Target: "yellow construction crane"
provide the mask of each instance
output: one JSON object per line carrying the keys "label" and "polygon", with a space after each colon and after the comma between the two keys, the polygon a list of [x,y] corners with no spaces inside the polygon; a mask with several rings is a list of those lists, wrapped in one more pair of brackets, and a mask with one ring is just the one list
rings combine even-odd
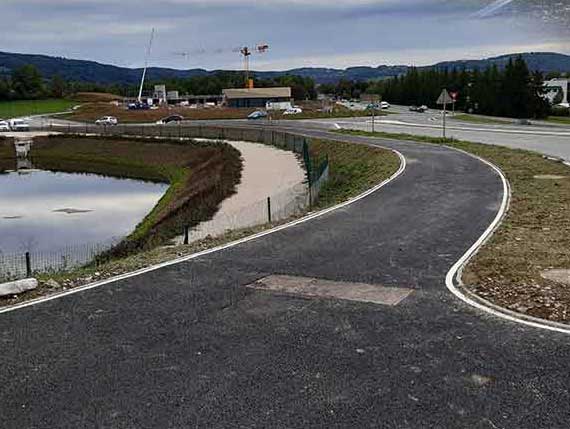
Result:
{"label": "yellow construction crane", "polygon": [[258,54],[262,54],[266,53],[269,49],[269,45],[264,43],[256,45],[255,49],[252,51],[249,47],[245,46],[239,49],[240,54],[243,56],[244,62],[245,84],[246,88],[253,88],[253,80],[249,78],[250,72],[250,56],[254,53]]}

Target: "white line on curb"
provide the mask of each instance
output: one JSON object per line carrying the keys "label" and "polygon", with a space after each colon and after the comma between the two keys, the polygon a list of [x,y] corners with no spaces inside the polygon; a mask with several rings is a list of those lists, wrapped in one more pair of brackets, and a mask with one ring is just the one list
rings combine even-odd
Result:
{"label": "white line on curb", "polygon": [[210,249],[194,254],[179,258],[163,263],[94,283],[75,288],[68,291],[37,299],[0,309],[0,314],[6,313],[54,300],[113,283],[123,280],[135,277],[163,268],[181,263],[230,248],[286,229],[315,219],[337,210],[348,206],[376,192],[396,179],[404,172],[407,166],[405,157],[401,153],[396,150],[374,145],[376,147],[391,151],[397,154],[400,160],[400,169],[389,178],[365,192],[345,202],[329,208],[309,215],[294,221],[253,235],[233,242]]}

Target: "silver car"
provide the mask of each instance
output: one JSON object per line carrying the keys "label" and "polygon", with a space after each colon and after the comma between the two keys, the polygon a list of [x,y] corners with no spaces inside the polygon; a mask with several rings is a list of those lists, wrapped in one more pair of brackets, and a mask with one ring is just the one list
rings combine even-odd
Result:
{"label": "silver car", "polygon": [[118,124],[118,119],[112,116],[105,116],[101,118],[95,121],[96,126],[97,125],[108,126],[113,126]]}

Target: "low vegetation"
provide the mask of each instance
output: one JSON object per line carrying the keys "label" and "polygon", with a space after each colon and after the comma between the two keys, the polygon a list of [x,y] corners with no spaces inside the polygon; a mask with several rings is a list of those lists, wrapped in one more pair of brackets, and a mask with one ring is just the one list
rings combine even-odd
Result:
{"label": "low vegetation", "polygon": [[340,142],[334,142],[319,140],[312,140],[311,149],[315,157],[328,156],[330,164],[330,173],[329,180],[323,188],[320,196],[319,207],[324,207],[340,203],[371,188],[392,175],[399,169],[400,161],[397,155],[387,150]]}
{"label": "low vegetation", "polygon": [[33,115],[57,113],[66,111],[72,108],[77,102],[69,100],[59,99],[49,99],[45,100],[24,100],[0,102],[0,118],[9,118]]}
{"label": "low vegetation", "polygon": [[[378,137],[444,144],[470,152],[494,163],[505,173],[512,187],[512,199],[510,209],[501,227],[468,266],[464,273],[464,281],[469,289],[481,297],[505,308],[532,316],[562,322],[570,322],[570,291],[567,285],[544,279],[541,274],[545,269],[570,269],[570,217],[570,168],[563,164],[546,159],[538,153],[495,146],[460,141],[386,133],[374,133]],[[371,132],[343,131],[347,133],[371,136]]]}
{"label": "low vegetation", "polygon": [[555,124],[566,125],[570,125],[570,117],[566,116],[567,117],[561,116],[549,116],[546,121]]}
{"label": "low vegetation", "polygon": [[467,114],[458,114],[451,118],[459,121],[468,122],[476,124],[491,124],[500,125],[511,124],[513,123],[505,120],[494,119],[486,117]]}

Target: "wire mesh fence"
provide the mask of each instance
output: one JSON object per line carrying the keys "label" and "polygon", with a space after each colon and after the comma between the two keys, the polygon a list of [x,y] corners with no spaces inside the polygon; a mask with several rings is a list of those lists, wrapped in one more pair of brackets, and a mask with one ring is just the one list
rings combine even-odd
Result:
{"label": "wire mesh fence", "polygon": [[[34,131],[57,131],[72,134],[143,137],[176,138],[246,141],[266,144],[296,152],[303,160],[307,175],[306,183],[300,184],[260,199],[255,203],[233,209],[219,210],[210,220],[203,222],[192,228],[187,227],[173,240],[175,244],[190,243],[209,237],[218,237],[232,230],[248,228],[279,222],[302,214],[318,201],[320,192],[329,175],[329,162],[327,158],[315,159],[310,152],[310,139],[305,137],[282,131],[260,128],[209,126],[158,126],[151,125],[102,127],[91,125],[68,125],[64,127],[50,126],[34,129]],[[40,251],[26,251],[15,253],[0,253],[0,281],[14,280],[32,276],[41,273],[61,272],[84,266],[98,260],[98,256],[117,245],[120,240],[114,239],[107,242],[69,246],[63,249]]]}
{"label": "wire mesh fence", "polygon": [[106,242],[94,243],[88,243],[77,245],[71,245],[64,248],[44,250],[31,250],[9,253],[0,251],[0,281],[6,281],[15,280],[33,276],[42,273],[52,273],[66,271],[86,265],[95,261],[98,255],[111,248],[120,241],[117,239],[113,239]]}

